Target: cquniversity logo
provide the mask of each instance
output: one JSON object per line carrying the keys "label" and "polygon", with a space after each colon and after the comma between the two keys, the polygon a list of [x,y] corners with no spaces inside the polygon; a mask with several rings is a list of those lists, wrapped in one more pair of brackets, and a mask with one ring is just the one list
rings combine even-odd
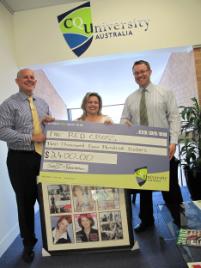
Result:
{"label": "cquniversity logo", "polygon": [[65,40],[68,45],[72,50],[78,57],[86,51],[90,45],[93,39],[93,28],[91,15],[90,2],[88,2],[75,8],[62,14],[57,17],[59,23],[60,29],[63,34]]}
{"label": "cquniversity logo", "polygon": [[134,175],[135,173],[136,179],[136,180],[139,186],[140,186],[144,185],[147,180],[147,175],[148,171],[147,167],[144,167],[136,169]]}

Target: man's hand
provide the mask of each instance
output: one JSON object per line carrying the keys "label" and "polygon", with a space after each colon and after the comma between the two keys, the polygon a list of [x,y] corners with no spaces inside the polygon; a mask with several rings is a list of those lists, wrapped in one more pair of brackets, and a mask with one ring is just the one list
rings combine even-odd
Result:
{"label": "man's hand", "polygon": [[125,119],[124,122],[124,124],[130,127],[134,125],[127,119]]}
{"label": "man's hand", "polygon": [[33,133],[32,137],[32,141],[35,142],[40,142],[38,143],[43,142],[44,142],[46,138],[44,134],[42,133],[40,134],[36,134],[34,135]]}
{"label": "man's hand", "polygon": [[172,159],[175,153],[176,149],[176,144],[170,144],[169,147],[169,155],[170,161]]}
{"label": "man's hand", "polygon": [[51,116],[48,115],[46,116],[42,119],[42,122],[43,124],[48,123],[55,121],[55,118]]}

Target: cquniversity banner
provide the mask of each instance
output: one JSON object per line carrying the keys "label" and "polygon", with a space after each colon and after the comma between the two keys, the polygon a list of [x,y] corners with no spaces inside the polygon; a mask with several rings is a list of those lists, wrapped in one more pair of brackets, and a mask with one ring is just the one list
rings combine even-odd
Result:
{"label": "cquniversity banner", "polygon": [[41,182],[79,184],[107,187],[140,189],[151,190],[169,190],[169,168],[168,145],[168,133],[167,129],[138,126],[129,127],[117,124],[109,125],[81,122],[57,121],[46,126],[46,135],[47,137],[42,158],[40,175],[38,181]]}

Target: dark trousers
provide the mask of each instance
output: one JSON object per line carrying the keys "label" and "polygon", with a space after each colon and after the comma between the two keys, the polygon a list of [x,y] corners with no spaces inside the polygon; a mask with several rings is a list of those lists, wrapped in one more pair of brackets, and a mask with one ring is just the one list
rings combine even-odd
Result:
{"label": "dark trousers", "polygon": [[[170,212],[175,223],[179,225],[180,223],[180,205],[183,201],[183,200],[180,187],[178,183],[178,161],[174,156],[173,158],[170,162],[170,188],[168,192],[162,191],[163,198]],[[140,208],[139,219],[140,217],[142,223],[146,225],[147,224],[151,224],[154,222],[153,209],[152,191],[144,190],[139,192],[140,194]]]}
{"label": "dark trousers", "polygon": [[177,225],[180,225],[180,215],[181,209],[180,205],[183,201],[183,200],[180,187],[178,181],[178,161],[174,156],[173,158],[170,162],[170,190],[167,192],[162,192],[163,198],[171,214],[174,221]]}
{"label": "dark trousers", "polygon": [[20,231],[21,236],[23,240],[24,247],[28,247],[32,248],[35,244],[37,240],[35,237],[34,226],[34,205],[36,201],[37,197],[37,183],[36,178],[39,173],[40,166],[40,162],[41,156],[34,152],[20,151],[9,150],[7,160],[8,173],[10,178],[11,184],[15,192],[18,212],[18,216]]}

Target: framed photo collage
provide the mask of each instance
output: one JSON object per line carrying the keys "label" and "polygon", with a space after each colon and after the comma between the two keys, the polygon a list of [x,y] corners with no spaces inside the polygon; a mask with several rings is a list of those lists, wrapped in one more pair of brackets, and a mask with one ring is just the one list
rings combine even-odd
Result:
{"label": "framed photo collage", "polygon": [[43,183],[39,185],[39,191],[42,198],[41,221],[43,237],[43,247],[50,253],[56,254],[59,251],[63,251],[83,249],[100,249],[125,247],[130,248],[134,242],[131,234],[132,230],[129,222],[131,217],[127,215],[127,209],[124,189],[97,187],[92,187],[80,185],[57,184]]}

